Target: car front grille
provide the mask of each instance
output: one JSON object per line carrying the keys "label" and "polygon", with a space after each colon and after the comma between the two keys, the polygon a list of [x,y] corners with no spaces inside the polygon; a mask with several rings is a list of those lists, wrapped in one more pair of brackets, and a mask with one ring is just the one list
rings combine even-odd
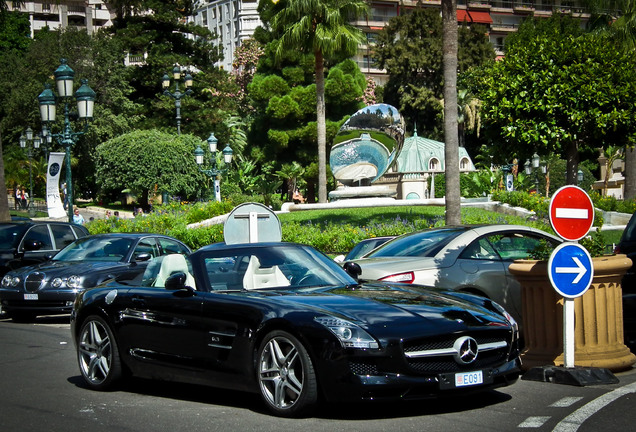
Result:
{"label": "car front grille", "polygon": [[28,274],[25,280],[24,286],[26,292],[35,293],[41,288],[42,288],[45,277],[43,273],[36,272]]}
{"label": "car front grille", "polygon": [[406,341],[403,346],[405,360],[413,372],[424,374],[433,372],[437,373],[456,372],[474,369],[483,369],[498,366],[507,360],[510,347],[507,335],[501,333],[496,336],[472,336],[477,343],[479,349],[477,357],[471,364],[460,364],[455,358],[453,347],[458,338],[465,335],[455,335],[429,340]]}

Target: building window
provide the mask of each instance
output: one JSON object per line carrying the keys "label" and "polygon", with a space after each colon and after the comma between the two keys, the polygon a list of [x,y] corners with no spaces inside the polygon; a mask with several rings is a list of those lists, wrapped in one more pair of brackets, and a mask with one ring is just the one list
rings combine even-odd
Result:
{"label": "building window", "polygon": [[431,158],[429,161],[429,171],[439,171],[440,169],[440,164],[438,159],[436,158]]}
{"label": "building window", "polygon": [[462,158],[460,162],[460,170],[464,170],[463,171],[469,170],[470,166],[469,160],[466,158]]}

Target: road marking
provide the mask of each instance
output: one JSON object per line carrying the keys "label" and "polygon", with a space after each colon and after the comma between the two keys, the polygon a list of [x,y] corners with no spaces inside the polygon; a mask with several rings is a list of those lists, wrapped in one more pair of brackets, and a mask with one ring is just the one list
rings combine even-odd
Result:
{"label": "road marking", "polygon": [[631,384],[618,388],[595,399],[585,405],[574,412],[557,424],[553,431],[554,432],[576,432],[583,422],[606,406],[622,396],[632,393],[636,393],[636,382]]}
{"label": "road marking", "polygon": [[556,208],[555,215],[556,218],[582,219],[588,219],[588,209],[566,208]]}
{"label": "road marking", "polygon": [[520,424],[517,426],[520,428],[539,428],[544,425],[543,424],[551,418],[550,416],[536,416],[532,417],[529,417]]}
{"label": "road marking", "polygon": [[562,408],[567,407],[569,407],[584,398],[582,397],[566,397],[550,405],[550,407]]}

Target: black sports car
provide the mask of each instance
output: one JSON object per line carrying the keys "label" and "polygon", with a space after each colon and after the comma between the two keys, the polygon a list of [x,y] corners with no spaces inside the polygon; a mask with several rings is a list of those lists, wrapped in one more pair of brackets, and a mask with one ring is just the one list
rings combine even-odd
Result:
{"label": "black sports car", "polygon": [[70,313],[77,293],[120,275],[131,277],[142,274],[151,258],[175,253],[188,255],[191,251],[185,244],[171,237],[155,234],[139,233],[107,234],[89,236],[78,239],[66,247],[49,260],[40,264],[20,268],[9,272],[4,276],[0,285],[0,306],[14,321],[30,321],[38,315],[62,313]]}
{"label": "black sports car", "polygon": [[127,373],[148,378],[174,380],[259,393],[269,409],[279,416],[298,416],[307,413],[321,397],[328,401],[357,401],[387,399],[415,399],[494,388],[514,383],[520,374],[517,324],[503,308],[487,299],[466,294],[427,289],[421,286],[381,283],[359,285],[339,265],[312,247],[289,243],[272,242],[228,245],[222,243],[206,246],[186,258],[170,255],[152,260],[143,275],[133,279],[120,278],[79,294],[70,318],[82,378],[93,389],[108,389]]}

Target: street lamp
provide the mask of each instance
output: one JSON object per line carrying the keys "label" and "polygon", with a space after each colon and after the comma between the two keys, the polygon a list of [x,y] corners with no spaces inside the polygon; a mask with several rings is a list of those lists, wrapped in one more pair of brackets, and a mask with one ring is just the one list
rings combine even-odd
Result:
{"label": "street lamp", "polygon": [[546,175],[547,171],[547,167],[545,163],[546,162],[542,162],[538,154],[534,153],[531,160],[526,160],[524,165],[525,173],[528,175],[534,175],[535,190],[538,195],[539,191],[539,184],[538,169],[541,168],[541,172]]}
{"label": "street lamp", "polygon": [[579,184],[583,181],[584,175],[583,171],[579,169],[577,173],[577,184]]}
{"label": "street lamp", "polygon": [[[217,168],[217,157],[216,159],[218,140],[212,132],[207,140],[209,151],[211,155],[210,159],[211,169],[204,169],[200,167],[204,162],[205,151],[199,146],[195,149],[194,154],[196,163],[199,165],[199,170],[213,179],[214,183],[215,201],[219,202],[221,201],[220,190],[220,186],[218,176],[226,170]],[[226,164],[230,164],[233,156],[233,152],[229,144],[223,149],[224,163]]]}
{"label": "street lamp", "polygon": [[[45,89],[38,97],[41,117],[43,124],[43,133],[47,140],[54,138],[64,147],[66,154],[66,177],[68,204],[68,214],[69,222],[73,222],[73,192],[71,168],[71,148],[77,141],[79,137],[87,132],[89,126],[89,122],[93,117],[94,102],[96,94],[88,85],[86,79],[82,79],[82,83],[74,95],[77,105],[77,117],[85,122],[83,130],[75,132],[72,130],[70,121],[71,115],[69,106],[73,93],[73,85],[75,72],[68,66],[66,59],[61,59],[61,64],[54,72],[57,88],[58,96],[52,91],[49,84],[45,84]],[[56,105],[58,98],[62,101],[64,108],[64,127],[59,133],[52,133],[50,126],[56,119]]]}
{"label": "street lamp", "polygon": [[192,94],[193,77],[188,73],[183,79],[185,90],[183,93],[179,90],[179,83],[181,80],[181,66],[175,65],[172,72],[175,85],[175,92],[173,93],[168,90],[171,80],[167,73],[162,77],[162,87],[164,90],[164,95],[170,96],[175,99],[177,129],[179,136],[181,133],[181,100],[184,96]]}
{"label": "street lamp", "polygon": [[25,130],[26,136],[23,132],[19,139],[19,143],[21,148],[27,148],[27,154],[29,161],[29,180],[30,186],[28,207],[28,211],[31,216],[33,216],[36,214],[35,210],[33,206],[33,186],[32,163],[32,156],[31,146],[27,147],[27,142],[32,142],[33,148],[38,149],[40,146],[41,140],[39,136],[33,136],[33,131],[30,126]]}

